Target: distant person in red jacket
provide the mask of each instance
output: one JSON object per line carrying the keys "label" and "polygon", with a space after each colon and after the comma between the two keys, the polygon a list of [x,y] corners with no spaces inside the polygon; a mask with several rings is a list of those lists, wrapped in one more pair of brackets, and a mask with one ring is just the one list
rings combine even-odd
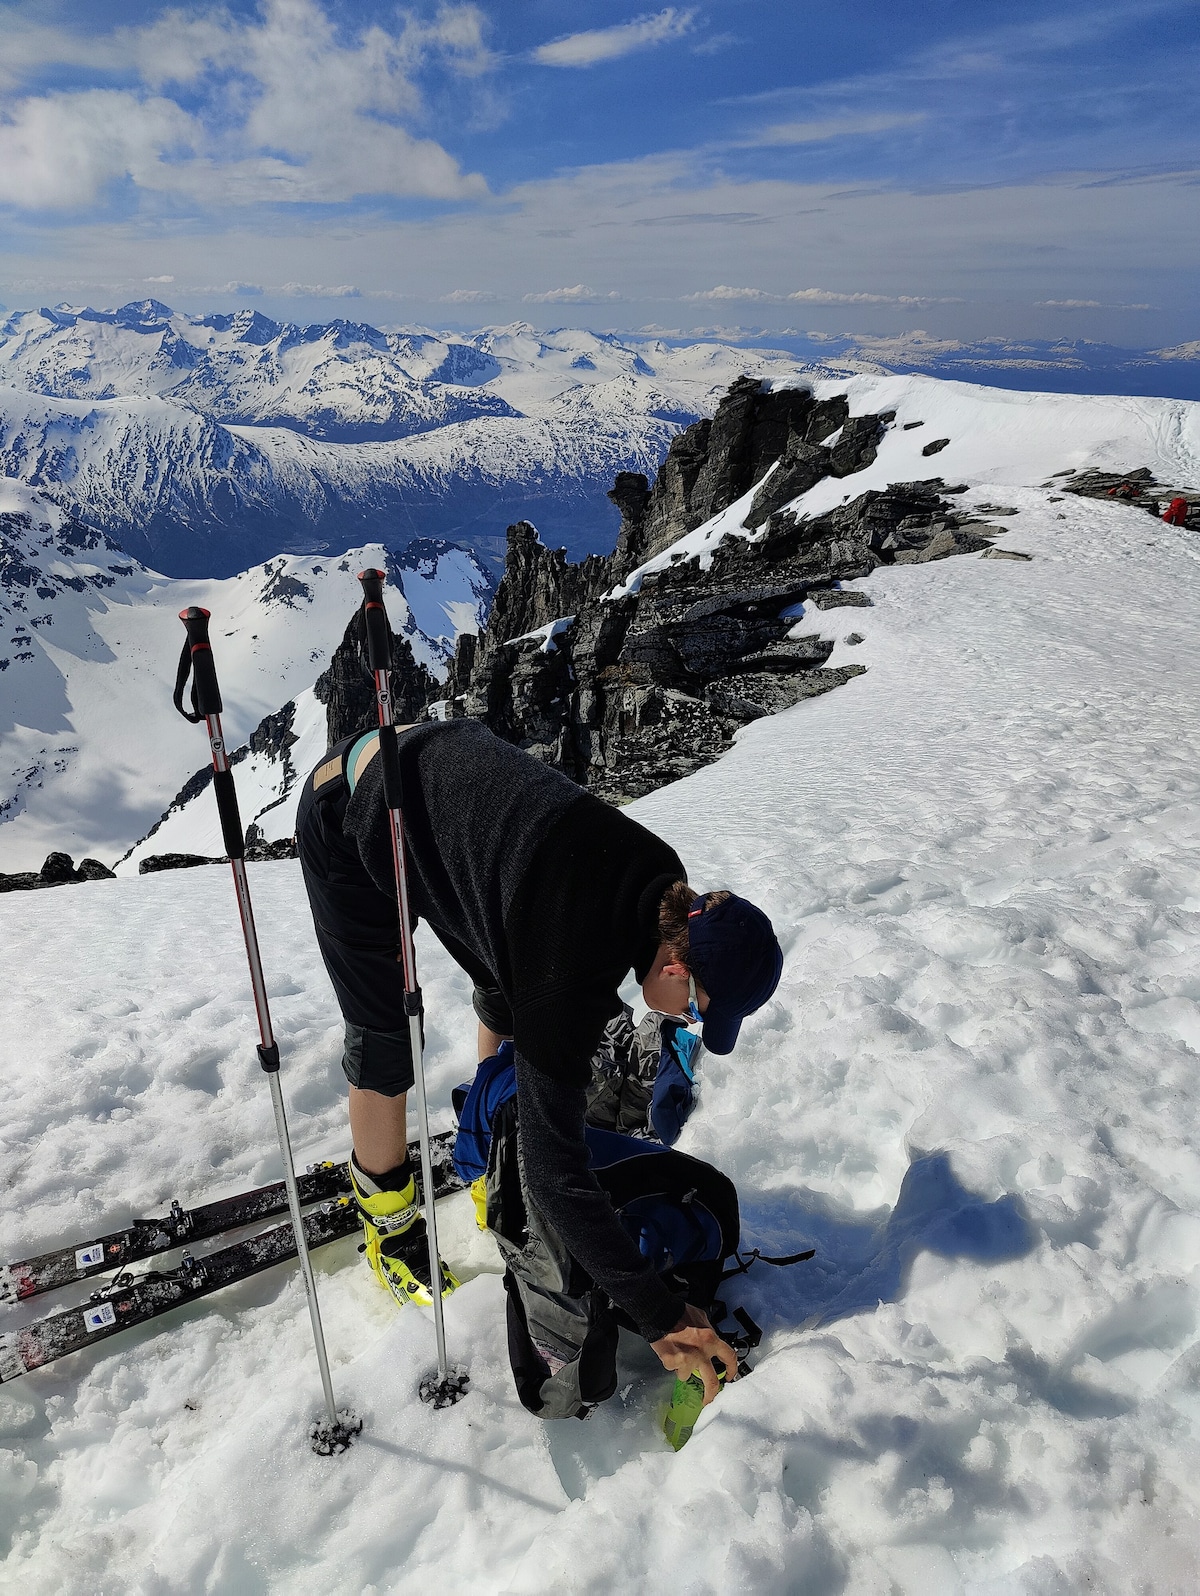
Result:
{"label": "distant person in red jacket", "polygon": [[1178,496],[1171,500],[1163,514],[1162,518],[1165,522],[1174,526],[1185,526],[1189,506],[1186,497]]}

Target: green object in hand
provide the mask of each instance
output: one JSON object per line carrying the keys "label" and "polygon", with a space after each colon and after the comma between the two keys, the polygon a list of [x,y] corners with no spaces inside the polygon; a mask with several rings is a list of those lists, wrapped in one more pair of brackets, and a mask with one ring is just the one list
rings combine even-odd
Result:
{"label": "green object in hand", "polygon": [[[694,1373],[685,1381],[676,1376],[670,1403],[663,1422],[663,1431],[669,1443],[677,1453],[691,1437],[696,1422],[704,1406],[704,1384],[699,1374]],[[725,1378],[724,1368],[714,1359],[719,1382],[723,1386]]]}

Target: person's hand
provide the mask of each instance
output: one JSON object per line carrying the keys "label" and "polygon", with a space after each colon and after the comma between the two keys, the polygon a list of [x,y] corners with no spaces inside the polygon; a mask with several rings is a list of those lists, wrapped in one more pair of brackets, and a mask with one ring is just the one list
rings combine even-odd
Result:
{"label": "person's hand", "polygon": [[680,1321],[669,1334],[650,1344],[666,1369],[685,1381],[693,1374],[699,1375],[704,1385],[704,1405],[711,1403],[719,1393],[721,1386],[711,1360],[716,1357],[725,1367],[727,1382],[737,1379],[737,1356],[733,1349],[719,1337],[702,1311],[688,1304]]}

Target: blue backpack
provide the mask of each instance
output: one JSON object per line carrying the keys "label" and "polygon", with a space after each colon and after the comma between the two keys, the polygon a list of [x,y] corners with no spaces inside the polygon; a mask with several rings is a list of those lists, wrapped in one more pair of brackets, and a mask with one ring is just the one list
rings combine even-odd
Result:
{"label": "blue backpack", "polygon": [[[496,1240],[506,1264],[510,1357],[521,1403],[544,1418],[582,1416],[615,1391],[618,1327],[635,1328],[570,1255],[542,1218],[525,1203],[517,1151],[517,1095],[512,1043],[502,1044],[498,1055],[481,1063],[472,1082],[453,1093],[460,1125],[452,1159],[463,1182],[486,1182],[486,1226]],[[706,1311],[712,1307],[729,1258],[736,1256],[741,1234],[737,1195],[731,1181],[713,1166],[649,1140],[588,1126],[585,1132],[591,1169],[608,1196],[620,1223],[669,1288]]]}

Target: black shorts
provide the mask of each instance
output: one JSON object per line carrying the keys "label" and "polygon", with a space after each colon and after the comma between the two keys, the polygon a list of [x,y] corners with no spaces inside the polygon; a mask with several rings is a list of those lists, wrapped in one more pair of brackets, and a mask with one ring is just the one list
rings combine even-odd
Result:
{"label": "black shorts", "polygon": [[[350,1085],[391,1097],[403,1095],[413,1086],[414,1072],[400,958],[399,919],[395,897],[381,892],[365,869],[355,847],[343,838],[341,826],[347,795],[343,784],[332,784],[329,796],[314,797],[311,776],[306,782],[298,808],[296,832],[298,851],[319,947],[345,1022],[344,1073]],[[475,977],[473,1005],[480,1020],[499,1035],[511,1036],[513,1025],[510,1007],[499,987]]]}

